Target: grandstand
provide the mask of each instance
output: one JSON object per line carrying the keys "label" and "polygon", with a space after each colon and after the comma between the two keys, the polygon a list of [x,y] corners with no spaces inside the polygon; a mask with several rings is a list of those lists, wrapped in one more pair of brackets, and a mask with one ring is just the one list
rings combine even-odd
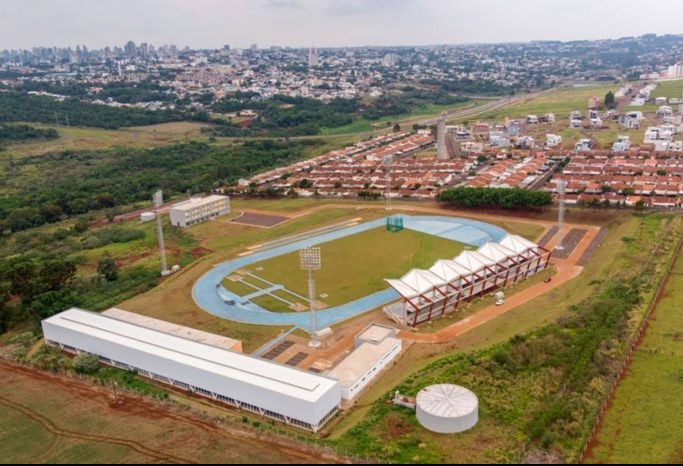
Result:
{"label": "grandstand", "polygon": [[384,307],[385,314],[402,325],[413,326],[454,311],[460,303],[528,277],[547,268],[551,253],[542,247],[519,236],[507,235],[499,243],[489,242],[482,245],[475,251],[466,250],[451,260],[438,260],[429,270],[413,269],[399,279],[386,279],[390,286],[401,296],[401,300]]}

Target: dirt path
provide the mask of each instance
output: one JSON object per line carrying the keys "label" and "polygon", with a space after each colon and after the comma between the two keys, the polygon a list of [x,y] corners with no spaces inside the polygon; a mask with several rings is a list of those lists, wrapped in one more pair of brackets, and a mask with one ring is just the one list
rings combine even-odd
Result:
{"label": "dirt path", "polygon": [[137,452],[161,461],[179,464],[185,464],[189,463],[196,464],[196,462],[188,459],[179,457],[146,447],[137,442],[128,440],[91,434],[78,433],[57,427],[53,421],[22,404],[17,403],[0,396],[0,404],[4,405],[20,412],[26,416],[40,424],[46,430],[56,436],[71,438],[79,440],[90,441],[125,446]]}
{"label": "dirt path", "polygon": [[[529,301],[567,283],[578,276],[584,268],[576,264],[582,257],[586,249],[590,247],[594,239],[599,233],[600,229],[596,227],[585,227],[587,232],[580,241],[567,259],[551,259],[551,264],[556,266],[558,272],[549,283],[538,283],[515,294],[506,298],[504,304],[500,306],[493,304],[474,314],[436,332],[425,334],[418,334],[407,331],[400,332],[399,336],[406,340],[421,343],[446,343],[461,335],[525,304]],[[548,243],[547,249],[552,250],[560,237],[556,234]],[[565,236],[574,227],[566,224],[562,231]]]}
{"label": "dirt path", "polygon": [[[342,459],[318,452],[310,451],[292,439],[283,440],[272,438],[267,434],[251,432],[227,425],[221,425],[201,419],[192,413],[178,412],[172,407],[159,404],[153,401],[127,394],[122,405],[111,404],[111,393],[108,388],[92,385],[88,382],[59,375],[46,373],[0,360],[0,378],[7,380],[14,378],[33,385],[48,384],[51,390],[65,392],[75,403],[80,400],[101,405],[108,405],[110,409],[109,415],[128,417],[141,417],[153,420],[165,420],[183,424],[208,435],[219,437],[228,437],[239,442],[245,450],[262,451],[264,460],[271,457],[283,458],[296,463],[346,462]],[[196,461],[153,448],[136,440],[76,431],[60,427],[59,421],[33,409],[20,399],[21,392],[17,390],[16,395],[7,393],[0,395],[0,404],[20,412],[29,418],[37,422],[46,430],[56,436],[88,441],[124,446],[158,461],[177,463],[196,463]]]}

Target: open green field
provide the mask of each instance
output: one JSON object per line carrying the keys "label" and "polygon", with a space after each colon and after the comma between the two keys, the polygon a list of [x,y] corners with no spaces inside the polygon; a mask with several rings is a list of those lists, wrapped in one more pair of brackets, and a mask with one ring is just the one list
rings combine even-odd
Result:
{"label": "open green field", "polygon": [[[463,103],[447,105],[438,105],[434,104],[424,105],[415,108],[411,113],[384,117],[374,120],[370,120],[362,118],[356,120],[350,124],[334,128],[322,128],[321,135],[343,135],[357,133],[364,133],[372,131],[379,131],[385,128],[390,131],[395,123],[411,126],[409,123],[416,119],[432,116],[437,116],[441,113],[471,107],[487,101],[483,99],[473,99]],[[404,130],[409,130],[413,128],[410,127],[403,127]]]}
{"label": "open green field", "polygon": [[670,80],[666,81],[662,81],[658,82],[658,87],[653,91],[651,95],[653,98],[660,97],[677,98],[681,98],[683,94],[683,80]]}
{"label": "open green field", "polygon": [[597,435],[596,443],[585,463],[683,463],[683,372],[683,314],[680,309],[683,298],[683,254],[677,260],[662,298],[655,311],[646,334],[634,356],[627,374],[618,386],[611,405],[607,411]]}
{"label": "open green field", "polygon": [[33,127],[57,129],[60,138],[50,141],[30,142],[12,145],[6,152],[18,156],[39,155],[51,152],[67,150],[92,150],[105,149],[115,146],[129,146],[145,148],[157,147],[197,139],[209,139],[199,131],[204,124],[193,122],[175,122],[139,127],[123,128],[115,130],[108,130],[96,128],[64,126],[60,125],[47,125],[35,123],[29,123]]}
{"label": "open green field", "polygon": [[[322,269],[315,272],[317,293],[329,295],[318,299],[330,306],[341,305],[387,288],[384,278],[398,278],[413,268],[430,267],[438,258],[451,258],[459,254],[467,245],[407,229],[397,233],[389,233],[383,227],[349,236],[327,243],[321,243]],[[253,274],[305,296],[307,292],[307,273],[299,268],[298,252],[287,254],[254,264],[248,268]]]}
{"label": "open green field", "polygon": [[217,425],[185,413],[181,415],[170,407],[130,398],[120,407],[110,408],[111,393],[108,389],[91,387],[87,383],[47,377],[38,372],[34,376],[28,371],[15,371],[3,364],[0,368],[0,408],[2,456],[0,462],[5,464],[24,463],[179,463],[195,462],[222,463],[289,463],[310,462],[316,459],[294,449],[287,449],[251,436],[236,425]]}
{"label": "open green field", "polygon": [[566,87],[525,99],[519,102],[490,111],[474,117],[462,117],[459,121],[467,120],[471,122],[475,120],[488,121],[502,121],[505,117],[514,118],[523,118],[530,114],[541,116],[547,113],[554,113],[558,121],[564,119],[568,121],[568,116],[571,111],[578,110],[585,114],[589,97],[597,96],[602,99],[608,91],[617,91],[617,84],[581,87]]}

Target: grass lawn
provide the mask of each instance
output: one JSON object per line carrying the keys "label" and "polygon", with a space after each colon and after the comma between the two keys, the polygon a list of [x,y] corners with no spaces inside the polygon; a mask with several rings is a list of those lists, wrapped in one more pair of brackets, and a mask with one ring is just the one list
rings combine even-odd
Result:
{"label": "grass lawn", "polygon": [[[321,245],[322,261],[322,269],[315,274],[318,294],[328,294],[320,300],[331,306],[343,304],[387,288],[384,278],[398,278],[413,268],[430,267],[438,258],[452,258],[464,249],[464,244],[405,229],[398,233],[391,233],[382,228],[378,228],[349,236]],[[254,274],[303,295],[307,294],[307,274],[299,268],[298,252],[294,252],[254,264],[249,268]],[[262,271],[255,271],[255,267],[263,267]]]}
{"label": "grass lawn", "polygon": [[570,87],[562,88],[552,92],[528,98],[514,104],[490,111],[474,117],[463,117],[462,120],[500,121],[506,117],[513,118],[522,118],[529,114],[534,114],[541,116],[546,113],[554,113],[557,120],[565,119],[568,123],[568,114],[574,110],[580,110],[585,116],[588,99],[593,96],[597,96],[602,99],[607,92],[617,90],[617,85],[613,84],[582,87]]}
{"label": "grass lawn", "polygon": [[[341,135],[357,133],[361,133],[386,129],[390,131],[395,123],[403,124],[419,118],[439,115],[442,112],[451,111],[466,107],[478,105],[486,100],[478,99],[474,99],[457,104],[445,105],[428,104],[414,108],[411,113],[384,117],[374,120],[358,119],[347,125],[334,128],[322,128],[321,135]],[[411,128],[402,128],[406,130]]]}
{"label": "grass lawn", "polygon": [[662,81],[658,83],[658,87],[652,92],[651,97],[656,98],[656,97],[681,98],[683,94],[683,80],[672,80],[670,81]]}
{"label": "grass lawn", "polygon": [[679,463],[683,461],[683,354],[683,314],[680,309],[683,298],[683,254],[678,259],[664,293],[664,297],[658,305],[645,337],[635,355],[627,375],[618,386],[612,405],[607,412],[597,436],[597,443],[585,463]]}
{"label": "grass lawn", "polygon": [[2,457],[2,464],[27,463],[61,463],[65,464],[114,463],[145,463],[191,461],[202,463],[281,463],[300,462],[306,459],[284,449],[280,449],[235,431],[237,420],[223,419],[220,426],[211,421],[180,415],[172,408],[142,403],[129,398],[120,408],[110,408],[111,391],[107,389],[99,390],[79,381],[63,383],[40,375],[28,376],[0,366],[0,406]]}
{"label": "grass lawn", "polygon": [[151,148],[194,139],[201,139],[208,140],[208,136],[202,135],[200,129],[207,124],[192,122],[174,122],[147,126],[124,128],[114,130],[86,127],[79,127],[26,123],[35,127],[56,129],[59,134],[59,138],[50,141],[28,142],[11,145],[6,152],[20,157],[64,150],[97,150],[110,148],[114,146],[129,146]]}

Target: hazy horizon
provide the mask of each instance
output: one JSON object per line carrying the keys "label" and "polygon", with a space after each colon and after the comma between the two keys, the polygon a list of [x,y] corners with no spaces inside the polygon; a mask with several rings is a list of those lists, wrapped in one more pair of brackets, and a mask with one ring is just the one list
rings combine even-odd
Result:
{"label": "hazy horizon", "polygon": [[682,34],[677,13],[683,13],[683,3],[678,0],[659,0],[650,4],[649,14],[643,14],[643,3],[635,0],[575,0],[571,3],[564,0],[520,0],[514,3],[501,0],[490,0],[485,8],[478,2],[467,0],[318,0],[230,0],[120,0],[114,4],[73,0],[50,1],[46,0],[0,0],[0,49],[14,49],[44,46],[101,48],[107,46],[121,46],[131,39],[136,43],[173,44],[195,48],[217,49],[228,43],[232,47],[246,48],[255,42],[261,49],[273,46],[296,47],[426,46],[430,45],[614,39],[648,33]]}

